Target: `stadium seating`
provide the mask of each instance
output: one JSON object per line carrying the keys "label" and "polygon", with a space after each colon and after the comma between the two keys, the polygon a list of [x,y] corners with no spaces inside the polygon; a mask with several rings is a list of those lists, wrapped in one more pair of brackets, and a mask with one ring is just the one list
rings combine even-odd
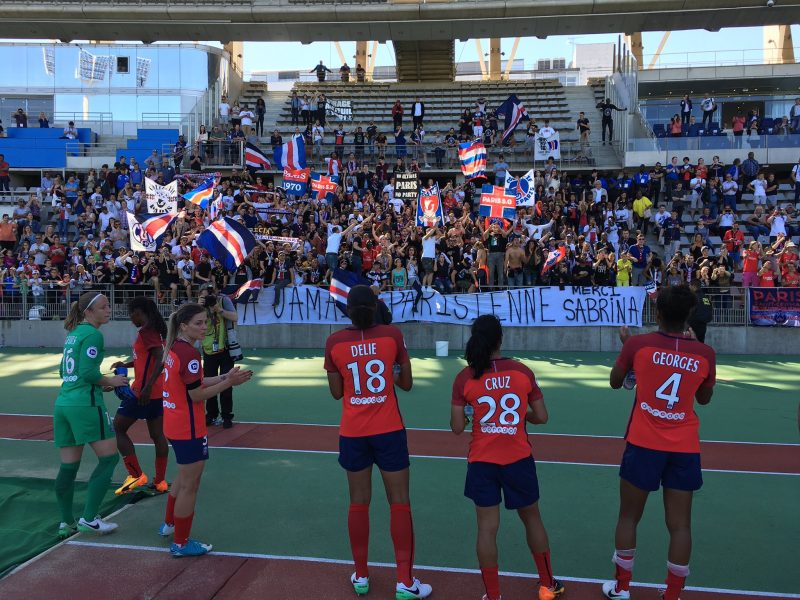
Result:
{"label": "stadium seating", "polygon": [[162,149],[166,146],[172,146],[177,141],[179,134],[178,129],[145,129],[139,128],[135,139],[128,140],[125,148],[118,148],[116,155],[117,159],[123,155],[127,158],[129,163],[131,158],[135,158],[140,164],[144,164],[146,159],[151,156],[153,150],[157,150],[159,157],[162,153]]}
{"label": "stadium seating", "polygon": [[58,128],[11,128],[7,129],[7,137],[0,139],[0,154],[4,154],[7,161],[16,168],[65,168],[68,151],[72,155],[80,154],[83,149],[83,144],[97,143],[97,135],[89,128],[77,128],[78,140],[63,139],[63,130]]}

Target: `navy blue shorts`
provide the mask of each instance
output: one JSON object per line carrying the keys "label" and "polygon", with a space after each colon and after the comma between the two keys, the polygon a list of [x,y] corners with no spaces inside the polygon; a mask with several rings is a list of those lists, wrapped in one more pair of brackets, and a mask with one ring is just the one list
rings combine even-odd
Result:
{"label": "navy blue shorts", "polygon": [[163,416],[163,400],[160,398],[156,400],[151,400],[148,404],[143,406],[139,405],[137,401],[133,399],[127,399],[123,401],[118,408],[116,414],[133,419],[137,419],[152,420]]}
{"label": "navy blue shorts", "polygon": [[532,455],[516,462],[506,465],[483,462],[472,462],[468,464],[464,495],[472,500],[479,507],[490,507],[499,505],[503,497],[506,509],[515,510],[529,506],[537,502],[540,496],[535,462]]}
{"label": "navy blue shorts", "polygon": [[638,488],[648,491],[656,491],[661,487],[685,491],[695,491],[700,489],[703,483],[701,468],[700,453],[692,453],[670,452],[649,449],[627,443],[623,456],[619,473],[621,477]]}
{"label": "navy blue shorts", "polygon": [[209,456],[207,437],[205,437],[188,440],[176,440],[170,439],[169,441],[172,447],[178,464],[191,464],[202,461],[208,460]]}
{"label": "navy blue shorts", "polygon": [[340,442],[339,463],[345,470],[353,472],[360,471],[370,467],[375,463],[382,471],[395,472],[408,468],[410,464],[406,430],[402,429],[397,431],[372,436],[356,437],[350,437],[340,436]]}

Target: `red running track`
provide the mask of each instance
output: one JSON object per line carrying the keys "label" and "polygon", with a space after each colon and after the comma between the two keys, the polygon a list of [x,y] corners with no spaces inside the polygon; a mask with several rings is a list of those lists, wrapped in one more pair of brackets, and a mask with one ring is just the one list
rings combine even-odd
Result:
{"label": "red running track", "polygon": [[[0,597],[33,600],[73,599],[158,600],[353,600],[355,596],[349,583],[351,565],[280,559],[210,555],[197,558],[175,559],[166,553],[138,549],[76,545],[67,543],[0,581]],[[433,600],[478,600],[484,592],[479,574],[416,569],[417,576],[434,587]],[[370,599],[394,598],[394,569],[384,567],[370,567]],[[529,600],[535,597],[536,579],[502,576],[501,583],[504,600]],[[566,582],[565,600],[596,600],[602,597],[598,583]],[[687,591],[682,594],[683,600],[749,600],[754,596],[731,593]],[[660,596],[654,588],[635,588],[636,600],[655,600]]]}
{"label": "red running track", "polygon": [[[238,423],[232,429],[210,428],[209,442],[212,447],[223,447],[327,452],[338,452],[338,428],[329,426]],[[708,470],[745,471],[765,473],[800,474],[800,446],[772,444],[741,444],[726,442],[701,442],[703,468]],[[624,446],[623,439],[574,435],[552,435],[530,434],[535,456],[538,461],[614,465],[619,463]],[[448,431],[408,430],[409,449],[413,455],[452,458],[466,458],[469,435],[455,436]],[[43,440],[53,440],[52,418],[43,416],[4,415],[0,419],[0,438]],[[140,422],[131,429],[132,438],[138,443],[148,443],[149,439],[145,425]]]}

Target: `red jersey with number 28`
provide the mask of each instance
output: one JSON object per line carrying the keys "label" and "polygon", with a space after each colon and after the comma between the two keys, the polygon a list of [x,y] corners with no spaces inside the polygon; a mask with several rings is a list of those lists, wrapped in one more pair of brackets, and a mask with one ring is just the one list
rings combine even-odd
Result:
{"label": "red jersey with number 28", "polygon": [[636,396],[625,438],[629,443],[649,449],[672,452],[695,453],[700,452],[699,433],[699,420],[694,410],[694,399],[699,388],[714,387],[716,374],[715,352],[710,346],[693,339],[656,332],[632,337],[626,341],[615,364],[626,372],[633,370],[636,375]]}
{"label": "red jersey with number 28", "polygon": [[163,400],[163,426],[165,437],[175,440],[189,440],[205,437],[207,434],[204,403],[192,401],[188,391],[200,387],[203,378],[200,352],[186,341],[178,339],[172,346],[165,361]]}
{"label": "red jersey with number 28", "polygon": [[393,365],[406,363],[409,359],[401,331],[392,325],[377,325],[364,330],[349,328],[331,334],[326,343],[324,367],[326,371],[340,373],[344,382],[343,409],[339,433],[346,437],[361,437],[381,434],[404,429],[404,423],[400,414],[394,384]]}
{"label": "red jersey with number 28", "polygon": [[[159,366],[150,354],[151,349],[163,347],[163,339],[157,331],[148,327],[142,327],[139,331],[133,346],[133,356],[135,379],[131,389],[139,396],[142,388],[151,378],[154,370]],[[163,376],[162,372],[153,384],[149,399],[160,399],[162,396]]]}
{"label": "red jersey with number 28", "polygon": [[507,465],[531,456],[532,452],[526,429],[526,418],[528,407],[544,398],[532,371],[520,362],[505,357],[491,362],[489,369],[476,379],[470,367],[464,368],[457,376],[453,384],[452,395],[452,404],[458,406],[471,405],[474,409],[472,433],[467,462],[485,462],[502,465]]}

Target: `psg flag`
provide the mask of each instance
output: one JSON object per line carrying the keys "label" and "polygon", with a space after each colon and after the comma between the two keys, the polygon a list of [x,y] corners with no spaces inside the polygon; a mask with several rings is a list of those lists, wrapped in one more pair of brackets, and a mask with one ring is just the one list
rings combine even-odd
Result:
{"label": "psg flag", "polygon": [[268,158],[258,146],[248,141],[245,147],[245,162],[248,169],[251,173],[261,169],[267,170],[271,168],[271,164]]}
{"label": "psg flag", "polygon": [[487,185],[483,185],[480,201],[480,216],[487,217],[491,220],[497,220],[501,219],[512,220],[515,218],[517,201],[516,196],[510,193],[502,186]]}
{"label": "psg flag", "polygon": [[327,202],[331,201],[335,198],[335,194],[340,182],[340,177],[335,175],[325,175],[316,173],[311,175],[312,198],[320,202]]}
{"label": "psg flag", "polygon": [[205,249],[216,259],[220,262],[227,271],[233,272],[241,265],[252,250],[257,246],[257,242],[252,232],[243,225],[230,218],[225,217],[211,223],[208,228],[197,237],[197,245]]}
{"label": "psg flag", "polygon": [[305,143],[302,135],[296,135],[288,142],[275,148],[273,155],[274,161],[278,167],[299,170],[306,168],[306,154]]}
{"label": "psg flag", "polygon": [[417,204],[416,221],[417,226],[428,227],[438,226],[444,224],[444,213],[438,184],[435,184],[429,188],[421,188]]}
{"label": "psg flag", "polygon": [[367,279],[353,272],[338,268],[333,271],[329,288],[330,295],[335,301],[337,306],[345,316],[348,316],[347,309],[347,299],[350,289],[356,285],[363,285],[370,286],[371,282]]}
{"label": "psg flag", "polygon": [[546,274],[547,272],[561,262],[566,258],[567,251],[565,246],[561,246],[549,252],[546,260],[543,266],[542,271],[542,275]]}
{"label": "psg flag", "polygon": [[136,216],[129,212],[126,213],[130,238],[130,243],[131,249],[135,252],[154,252],[157,248],[161,238],[177,215],[175,213],[157,214],[145,214]]}
{"label": "psg flag", "polygon": [[516,95],[513,94],[495,110],[498,118],[502,117],[506,120],[502,137],[502,143],[505,145],[508,138],[510,138],[517,127],[522,120],[529,119],[526,109]]}

